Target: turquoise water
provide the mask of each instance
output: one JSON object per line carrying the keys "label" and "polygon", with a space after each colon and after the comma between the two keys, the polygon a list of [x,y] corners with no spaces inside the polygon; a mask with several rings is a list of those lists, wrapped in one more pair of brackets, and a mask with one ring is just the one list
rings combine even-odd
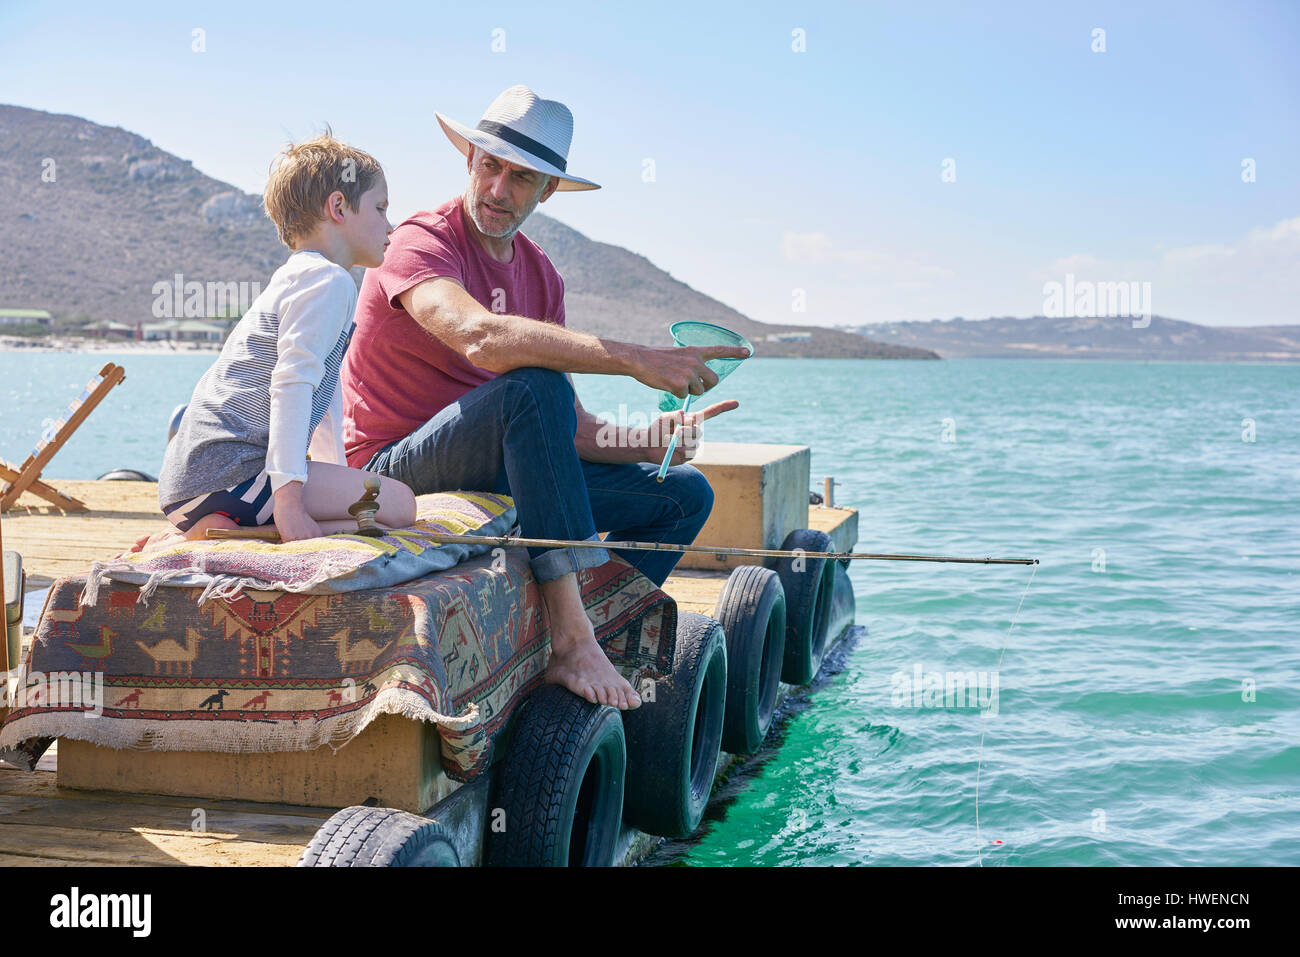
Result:
{"label": "turquoise water", "polygon": [[[988,361],[926,363],[755,359],[733,374],[718,391],[742,406],[706,425],[706,439],[811,444],[813,481],[835,475],[837,500],[860,508],[859,550],[1038,557],[1042,560],[1013,631],[1007,629],[1031,572],[1025,567],[853,563],[859,623],[869,629],[840,672],[789,722],[782,747],[683,858],[694,865],[841,864],[1078,864],[1298,864],[1300,856],[1300,366]],[[126,356],[127,379],[57,456],[49,475],[87,479],[114,467],[159,468],[170,409],[184,400],[211,356]],[[105,360],[101,356],[0,354],[0,456],[22,458],[41,427]],[[925,673],[998,672],[997,715],[982,716],[978,707],[919,707],[897,696],[896,675],[913,675],[917,666]],[[629,379],[576,376],[585,407],[610,416],[654,409],[655,394]],[[980,773],[980,833],[975,826],[975,790],[981,728],[987,729]]]}

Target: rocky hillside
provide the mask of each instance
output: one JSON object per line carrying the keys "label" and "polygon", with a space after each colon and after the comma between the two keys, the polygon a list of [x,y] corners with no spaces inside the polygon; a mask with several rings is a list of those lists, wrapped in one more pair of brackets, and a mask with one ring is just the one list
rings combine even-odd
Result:
{"label": "rocky hillside", "polygon": [[[153,320],[154,286],[182,273],[186,281],[264,283],[287,254],[256,198],[201,173],[190,162],[163,151],[139,135],[68,116],[0,104],[0,219],[8,260],[0,277],[0,307],[45,308],[63,324],[102,320],[130,323]],[[682,318],[721,323],[751,338],[762,356],[938,358],[927,349],[885,344],[842,330],[760,324],[678,281],[643,257],[617,246],[595,242],[554,219],[535,213],[523,230],[547,250],[566,280],[568,325],[603,336],[646,343],[665,343],[667,325]],[[807,342],[766,342],[766,335],[788,331],[811,332]]]}
{"label": "rocky hillside", "polygon": [[1152,315],[1146,328],[1134,328],[1132,318],[1049,318],[1040,316],[1027,319],[1010,318],[938,320],[872,324],[857,328],[861,333],[888,343],[934,351],[946,358],[1073,358],[1208,361],[1300,361],[1300,326],[1246,327],[1211,327]]}
{"label": "rocky hillside", "polygon": [[8,261],[0,277],[0,306],[29,306],[48,310],[56,319],[111,320],[121,322],[152,321],[153,285],[181,273],[187,280],[263,282],[288,254],[260,207],[260,201],[199,172],[189,162],[162,151],[141,136],[74,117],[0,105],[0,215]]}

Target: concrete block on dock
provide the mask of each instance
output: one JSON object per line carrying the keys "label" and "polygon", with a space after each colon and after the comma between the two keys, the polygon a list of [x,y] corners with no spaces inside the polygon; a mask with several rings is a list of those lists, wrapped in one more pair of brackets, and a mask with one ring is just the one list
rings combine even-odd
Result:
{"label": "concrete block on dock", "polygon": [[[809,446],[713,442],[703,441],[691,462],[708,478],[714,492],[714,506],[708,521],[695,542],[733,547],[780,549],[786,535],[793,530],[808,527],[811,451]],[[772,564],[773,560],[686,553],[676,567],[682,569],[725,570],[748,564]]]}

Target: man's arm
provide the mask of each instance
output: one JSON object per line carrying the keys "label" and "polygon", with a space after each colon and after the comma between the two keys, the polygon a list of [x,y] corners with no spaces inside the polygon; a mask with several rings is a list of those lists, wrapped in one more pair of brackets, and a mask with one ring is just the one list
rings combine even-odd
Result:
{"label": "man's arm", "polygon": [[454,279],[438,277],[418,284],[398,297],[402,306],[418,323],[478,367],[497,373],[528,366],[568,371],[614,374],[628,374],[628,344],[574,331],[552,323],[535,321],[526,317],[494,313],[486,309]]}
{"label": "man's arm", "polygon": [[629,375],[649,386],[683,397],[689,394],[699,395],[717,383],[717,376],[704,362],[712,358],[743,358],[749,354],[744,348],[727,346],[693,347],[653,347],[600,338],[551,323],[494,313],[481,306],[456,280],[438,276],[415,285],[398,297],[403,308],[426,330],[478,367],[500,374],[521,367],[541,367],[559,371]]}

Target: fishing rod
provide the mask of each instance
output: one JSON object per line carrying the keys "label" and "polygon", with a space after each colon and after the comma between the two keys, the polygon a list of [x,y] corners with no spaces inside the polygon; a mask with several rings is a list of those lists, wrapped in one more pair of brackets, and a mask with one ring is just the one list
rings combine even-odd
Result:
{"label": "fishing rod", "polygon": [[[1039,560],[1030,558],[986,558],[857,552],[830,552],[696,545],[650,542],[573,540],[509,536],[460,535],[449,533],[432,533],[420,531],[421,537],[442,544],[469,544],[506,546],[588,548],[664,551],[747,557],[814,558],[845,560],[867,560],[986,564],[1038,565]],[[280,537],[274,527],[265,528],[207,529],[207,538],[214,539],[254,538],[270,541],[277,541]],[[360,532],[336,534],[366,534]]]}
{"label": "fishing rod", "polygon": [[823,552],[799,550],[766,549],[646,542],[572,540],[494,536],[441,534],[427,534],[430,539],[446,543],[479,544],[507,546],[596,548],[685,552],[728,556],[761,557],[818,558],[845,560],[861,559],[866,560],[907,561],[951,563],[1036,565],[1039,560],[1030,558],[984,558],[855,552]]}
{"label": "fishing rod", "polygon": [[[985,564],[1038,565],[1038,559],[1016,558],[984,558],[855,552],[829,552],[798,550],[770,549],[650,542],[573,540],[514,536],[494,536],[422,532],[421,537],[442,544],[466,544],[552,548],[556,547],[664,551],[746,557],[817,558],[844,560],[869,560]],[[374,520],[379,508],[378,498],[380,483],[376,477],[368,476],[364,482],[365,495],[347,509],[359,526],[355,534],[371,537],[381,537],[389,533]],[[280,540],[278,529],[273,526],[225,529],[212,527],[205,532],[208,539],[257,539],[273,542]]]}
{"label": "fishing rod", "polygon": [[579,541],[574,538],[522,538],[517,536],[482,534],[435,534],[427,534],[432,540],[454,545],[520,545],[538,547],[572,549],[627,549],[637,551],[689,551],[696,554],[711,555],[739,555],[746,558],[808,558],[865,559],[877,562],[956,562],[968,564],[1038,564],[1039,558],[957,558],[950,555],[892,555],[875,553],[871,551],[807,551],[799,549],[747,549],[709,545],[674,545],[669,542],[645,542]]}

